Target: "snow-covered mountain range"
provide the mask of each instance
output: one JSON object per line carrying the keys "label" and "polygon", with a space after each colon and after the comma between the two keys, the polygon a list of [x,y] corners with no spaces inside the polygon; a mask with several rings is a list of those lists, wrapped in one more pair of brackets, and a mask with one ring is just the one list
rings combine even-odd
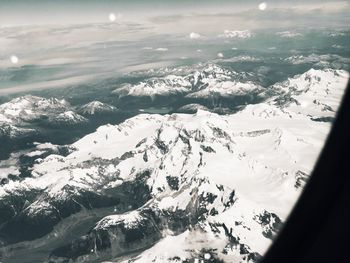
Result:
{"label": "snow-covered mountain range", "polygon": [[181,94],[187,98],[198,98],[207,99],[214,95],[222,97],[232,98],[261,92],[264,89],[257,84],[247,80],[247,73],[240,73],[209,63],[201,68],[190,72],[183,71],[186,74],[169,74],[163,77],[157,77],[151,78],[134,85],[127,83],[125,83],[111,93],[120,97],[128,96],[141,97],[148,97],[177,95]]}
{"label": "snow-covered mountain range", "polygon": [[48,116],[64,112],[69,108],[69,104],[64,100],[60,100],[53,98],[47,99],[35,96],[28,95],[13,99],[9,102],[0,105],[0,121],[3,122],[13,123],[32,122],[37,120],[43,118],[43,116]]}
{"label": "snow-covered mountain range", "polygon": [[[19,257],[22,249],[30,249],[36,255],[49,245],[52,252],[45,258],[46,262],[79,262],[86,261],[139,262],[257,262],[264,253],[282,225],[308,177],[330,129],[330,122],[335,115],[349,76],[347,72],[339,70],[311,70],[265,89],[253,83],[234,81],[232,73],[215,66],[189,75],[170,75],[133,85],[125,85],[112,92],[117,95],[150,96],[157,94],[183,93],[187,96],[208,96],[212,91],[227,96],[257,92],[265,101],[260,103],[248,105],[235,114],[221,115],[200,108],[195,114],[181,114],[175,113],[168,115],[140,114],[118,125],[104,125],[60,151],[56,146],[39,144],[25,156],[32,158],[33,164],[25,178],[12,177],[13,169],[0,169],[7,181],[0,187],[0,207],[3,215],[0,220],[0,253],[5,263],[7,258]],[[2,106],[1,112],[4,123],[15,123],[20,119],[26,121],[38,118],[41,106],[36,106],[35,110],[27,111],[16,104],[10,108]],[[71,113],[66,102],[50,99],[48,105],[56,105],[61,114],[75,120],[78,113]],[[87,105],[81,114],[93,114],[96,108],[106,108],[97,103]],[[73,233],[76,238],[72,238],[68,233]]]}
{"label": "snow-covered mountain range", "polygon": [[77,108],[72,106],[65,99],[45,98],[30,95],[26,95],[14,99],[4,104],[0,105],[0,136],[14,138],[23,136],[27,134],[38,133],[38,127],[43,126],[61,127],[64,126],[80,125],[88,122],[86,116],[90,116],[98,113],[100,114],[118,110],[115,107],[98,101],[93,101]]}

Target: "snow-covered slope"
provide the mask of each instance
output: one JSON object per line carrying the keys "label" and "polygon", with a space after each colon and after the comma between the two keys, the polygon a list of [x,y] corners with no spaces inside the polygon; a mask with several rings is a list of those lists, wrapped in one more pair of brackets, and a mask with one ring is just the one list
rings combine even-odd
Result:
{"label": "snow-covered slope", "polygon": [[[322,71],[311,70],[272,87],[273,97],[263,103],[248,105],[242,110],[232,115],[220,115],[199,109],[196,114],[184,114],[158,115],[142,114],[129,119],[118,125],[105,125],[71,145],[69,155],[52,154],[44,158],[38,157],[30,171],[31,176],[17,181],[11,180],[0,188],[0,204],[4,213],[0,223],[1,242],[5,244],[0,250],[3,255],[11,256],[14,250],[11,244],[24,240],[38,239],[30,246],[39,249],[42,243],[61,244],[51,253],[50,262],[61,262],[64,258],[74,262],[100,260],[144,262],[174,262],[202,260],[222,260],[226,262],[257,262],[281,227],[309,175],[330,128],[330,122],[313,121],[324,112],[317,107],[302,107],[302,102],[312,106],[314,98],[333,108],[326,115],[333,118],[346,83],[347,72],[330,70]],[[74,231],[82,236],[72,241],[66,239],[67,231]],[[80,220],[91,220],[86,229],[79,225]],[[63,239],[65,243],[54,243]],[[327,85],[330,80],[335,85]]]}
{"label": "snow-covered slope", "polygon": [[291,111],[309,116],[315,119],[324,119],[328,117],[334,117],[337,108],[340,104],[341,99],[349,77],[348,72],[341,70],[335,70],[331,69],[319,70],[311,69],[302,74],[289,79],[284,82],[273,85],[271,89],[282,95],[274,99],[276,105],[281,105]]}

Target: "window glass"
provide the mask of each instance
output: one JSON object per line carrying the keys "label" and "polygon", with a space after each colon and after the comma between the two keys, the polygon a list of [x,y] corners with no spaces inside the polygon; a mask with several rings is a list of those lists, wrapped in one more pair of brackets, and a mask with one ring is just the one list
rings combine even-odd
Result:
{"label": "window glass", "polygon": [[69,1],[15,0],[0,2],[0,261],[7,262],[196,262],[258,262],[278,234],[308,180],[334,120],[349,77],[350,54],[349,1],[209,1],[162,0],[136,1]]}

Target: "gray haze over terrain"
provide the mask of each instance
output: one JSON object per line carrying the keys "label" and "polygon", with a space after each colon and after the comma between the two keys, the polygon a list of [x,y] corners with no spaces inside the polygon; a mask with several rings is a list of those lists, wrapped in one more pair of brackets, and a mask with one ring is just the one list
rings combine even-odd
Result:
{"label": "gray haze over terrain", "polygon": [[[188,64],[215,59],[218,53],[235,48],[240,40],[222,38],[224,31],[267,31],[274,35],[274,42],[267,44],[263,36],[247,39],[254,50],[266,50],[277,45],[283,39],[273,32],[286,31],[324,30],[346,30],[350,22],[350,1],[267,1],[265,10],[259,10],[260,1],[230,1],[226,0],[208,1],[162,1],[158,0],[146,1],[86,1],[0,0],[0,94],[5,95],[34,89],[39,90],[47,88],[66,87],[88,82],[92,79],[100,79],[137,70],[156,68],[173,65]],[[298,50],[297,42],[292,40],[290,50]],[[13,64],[10,58],[14,55],[19,58],[18,63]],[[114,19],[110,20],[111,13]]]}
{"label": "gray haze over terrain", "polygon": [[[108,22],[108,14],[112,12],[117,14],[117,21],[155,22],[167,25],[173,21],[184,23],[191,27],[203,25],[203,22],[209,18],[211,22],[234,23],[239,27],[250,27],[250,28],[283,26],[287,25],[312,26],[333,26],[344,22],[344,27],[349,20],[350,5],[349,1],[323,1],[319,0],[311,1],[266,1],[267,7],[264,12],[259,12],[258,6],[262,1],[231,1],[227,0],[203,1],[169,1],[152,0],[148,1],[139,0],[133,1],[70,1],[66,0],[60,1],[26,0],[0,0],[0,25],[45,24],[99,23]],[[328,18],[332,18],[331,24]],[[315,24],[315,18],[319,19]],[[274,17],[273,22],[270,17]]]}

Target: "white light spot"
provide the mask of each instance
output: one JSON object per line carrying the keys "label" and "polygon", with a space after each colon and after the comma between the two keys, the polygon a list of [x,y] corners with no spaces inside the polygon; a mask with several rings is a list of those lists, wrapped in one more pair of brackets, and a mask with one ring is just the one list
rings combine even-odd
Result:
{"label": "white light spot", "polygon": [[91,253],[95,252],[94,251],[94,249],[91,249]]}
{"label": "white light spot", "polygon": [[201,53],[203,51],[201,49],[197,49],[196,52]]}
{"label": "white light spot", "polygon": [[200,34],[193,32],[191,32],[189,36],[191,39],[198,39],[202,36]]}
{"label": "white light spot", "polygon": [[260,3],[258,7],[259,9],[259,10],[263,11],[266,10],[267,6],[267,3],[265,2],[261,2],[263,3]]}
{"label": "white light spot", "polygon": [[208,253],[207,252],[204,256],[205,259],[208,260],[211,258],[211,255]]}
{"label": "white light spot", "polygon": [[218,52],[217,57],[222,58],[224,57],[223,53],[219,53]]}
{"label": "white light spot", "polygon": [[116,15],[114,13],[110,13],[109,15],[109,19],[112,23],[113,22],[116,20]]}
{"label": "white light spot", "polygon": [[16,64],[20,61],[19,60],[17,56],[13,55],[10,57],[10,59],[11,63]]}

